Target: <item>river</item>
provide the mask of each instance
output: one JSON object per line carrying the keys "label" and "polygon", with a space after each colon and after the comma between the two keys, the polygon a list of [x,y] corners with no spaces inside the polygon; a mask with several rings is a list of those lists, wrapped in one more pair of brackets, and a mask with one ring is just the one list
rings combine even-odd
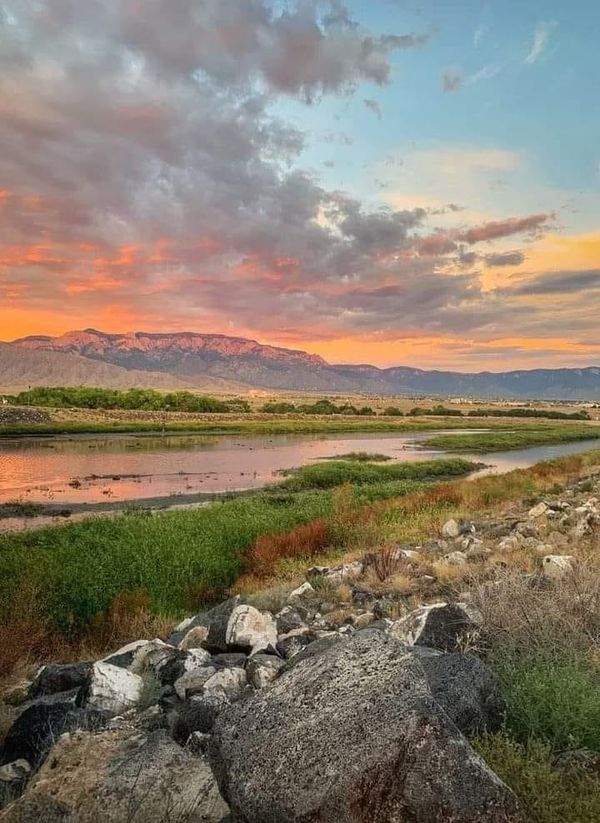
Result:
{"label": "river", "polygon": [[[86,513],[113,510],[127,504],[145,505],[152,508],[197,503],[210,498],[212,494],[257,489],[277,480],[283,470],[325,458],[359,451],[383,453],[400,462],[423,460],[449,455],[419,444],[430,436],[439,435],[440,431],[415,433],[370,433],[250,436],[212,435],[142,436],[122,435],[4,439],[0,443],[0,503],[40,504],[45,507],[45,516],[0,518],[0,531],[39,526],[56,519],[47,514],[79,516]],[[529,466],[540,461],[597,448],[599,442],[591,440],[553,446],[462,457],[487,464],[484,473],[496,473]]]}

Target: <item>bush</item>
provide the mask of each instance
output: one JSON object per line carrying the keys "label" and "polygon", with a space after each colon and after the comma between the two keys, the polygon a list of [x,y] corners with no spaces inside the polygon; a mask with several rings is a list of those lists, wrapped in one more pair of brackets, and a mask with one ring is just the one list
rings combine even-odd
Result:
{"label": "bush", "polygon": [[496,662],[494,667],[499,675],[506,704],[506,728],[514,739],[524,744],[533,736],[545,742],[555,751],[584,748],[600,753],[600,672],[582,658],[541,655],[537,657],[516,660],[506,659]]}
{"label": "bush", "polygon": [[515,792],[522,802],[527,815],[526,819],[532,823],[596,823],[600,818],[600,776],[587,773],[573,766],[560,768],[554,768],[551,749],[547,744],[532,738],[525,744],[516,743],[505,734],[496,734],[474,741],[474,746],[490,766]]}
{"label": "bush", "polygon": [[233,411],[240,413],[250,411],[249,405],[246,400],[237,399],[228,403],[209,396],[197,395],[187,391],[179,391],[164,394],[150,389],[132,389],[124,391],[100,388],[80,387],[69,388],[65,387],[37,387],[21,393],[14,398],[15,402],[20,405],[41,406],[59,408],[112,409],[158,411],[172,411],[196,413],[223,413]]}

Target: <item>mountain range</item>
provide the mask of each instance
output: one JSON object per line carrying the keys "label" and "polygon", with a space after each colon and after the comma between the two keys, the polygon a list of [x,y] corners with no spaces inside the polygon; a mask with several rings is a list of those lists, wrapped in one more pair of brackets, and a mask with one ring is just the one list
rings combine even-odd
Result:
{"label": "mountain range", "polygon": [[152,387],[159,389],[193,388],[208,391],[242,391],[255,388],[334,393],[360,393],[382,395],[412,395],[527,399],[600,399],[600,367],[525,370],[470,373],[418,369],[403,366],[384,368],[363,364],[332,365],[319,356],[296,350],[260,344],[252,340],[218,334],[133,332],[124,334],[107,334],[90,328],[58,336],[30,336],[0,345],[0,386],[53,385],[97,385],[115,388]]}

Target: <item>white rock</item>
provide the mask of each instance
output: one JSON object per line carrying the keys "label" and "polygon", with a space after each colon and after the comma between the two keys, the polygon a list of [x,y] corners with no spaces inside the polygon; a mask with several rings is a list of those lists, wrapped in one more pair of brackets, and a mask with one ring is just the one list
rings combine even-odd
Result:
{"label": "white rock", "polygon": [[560,579],[573,570],[576,562],[574,557],[570,555],[545,555],[542,561],[543,575],[552,579]]}
{"label": "white rock", "polygon": [[532,518],[537,518],[542,516],[548,512],[549,508],[546,503],[540,502],[529,510],[528,515]]}
{"label": "white rock", "polygon": [[213,666],[206,666],[199,668],[193,669],[184,673],[181,677],[176,680],[174,684],[175,691],[178,697],[183,700],[192,695],[202,692],[205,684],[217,671]]}
{"label": "white rock", "polygon": [[464,565],[468,564],[468,560],[467,555],[460,551],[454,551],[444,556],[444,561],[451,565]]}
{"label": "white rock", "polygon": [[178,648],[182,650],[188,650],[201,648],[202,645],[206,640],[208,636],[209,630],[207,626],[197,626],[190,629],[179,643]]}
{"label": "white rock", "polygon": [[32,772],[32,768],[28,761],[24,759],[19,759],[0,767],[0,781],[7,783],[18,782],[24,781]]}
{"label": "white rock", "polygon": [[194,615],[184,619],[175,627],[174,632],[181,632],[186,630],[194,620]]}
{"label": "white rock", "polygon": [[288,597],[288,602],[293,602],[304,597],[308,595],[312,595],[315,591],[314,587],[307,581],[297,588],[290,593]]}
{"label": "white rock", "polygon": [[499,551],[512,551],[516,550],[521,547],[521,543],[520,536],[514,535],[510,535],[501,539],[497,547]]}
{"label": "white rock", "polygon": [[114,716],[126,711],[136,706],[140,698],[143,682],[140,676],[122,668],[103,662],[98,662],[93,665],[87,694],[86,705]]}
{"label": "white rock", "polygon": [[277,632],[276,623],[271,613],[264,613],[249,605],[240,605],[233,610],[229,619],[226,630],[225,641],[228,647],[243,648],[255,651],[266,649],[270,646],[275,647],[277,640]]}
{"label": "white rock", "polygon": [[239,696],[247,684],[247,678],[245,670],[240,667],[233,667],[219,670],[210,678],[204,683],[204,691],[208,693],[213,692],[221,692],[230,698]]}
{"label": "white rock", "polygon": [[399,557],[403,557],[409,560],[413,561],[417,561],[421,559],[421,555],[418,551],[402,549],[403,550],[399,550],[398,555]]}
{"label": "white rock", "polygon": [[446,538],[456,538],[460,536],[461,530],[459,523],[454,519],[449,519],[443,526],[441,532],[442,536]]}
{"label": "white rock", "polygon": [[187,649],[188,653],[183,663],[184,672],[192,671],[198,668],[208,665],[211,659],[210,653],[203,649],[197,648]]}

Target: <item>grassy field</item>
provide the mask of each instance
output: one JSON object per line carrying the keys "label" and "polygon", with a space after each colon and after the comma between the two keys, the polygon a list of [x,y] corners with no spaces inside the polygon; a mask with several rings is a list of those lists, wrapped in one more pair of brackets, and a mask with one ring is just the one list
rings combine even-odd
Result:
{"label": "grassy field", "polygon": [[[221,502],[201,509],[153,514],[133,512],[110,518],[96,518],[64,526],[0,537],[0,617],[4,622],[24,608],[28,595],[43,619],[64,632],[88,626],[95,616],[106,611],[120,592],[143,590],[149,595],[152,610],[175,617],[211,599],[219,598],[241,573],[248,570],[248,552],[257,539],[265,534],[282,532],[317,519],[335,515],[333,487],[356,477],[355,467],[366,472],[353,492],[352,509],[371,502],[409,494],[431,480],[467,474],[474,467],[467,461],[452,459],[400,465],[395,473],[387,471],[393,467],[349,463],[315,464],[316,476],[304,474],[294,489],[286,487],[296,477],[260,494]],[[320,469],[339,471],[324,484]]]}
{"label": "grassy field", "polygon": [[452,434],[436,436],[425,441],[428,448],[457,452],[481,453],[520,449],[538,446],[552,445],[600,438],[600,427],[587,425],[549,426],[543,428],[518,425],[518,430],[504,431],[492,431],[483,433],[454,435]]}

